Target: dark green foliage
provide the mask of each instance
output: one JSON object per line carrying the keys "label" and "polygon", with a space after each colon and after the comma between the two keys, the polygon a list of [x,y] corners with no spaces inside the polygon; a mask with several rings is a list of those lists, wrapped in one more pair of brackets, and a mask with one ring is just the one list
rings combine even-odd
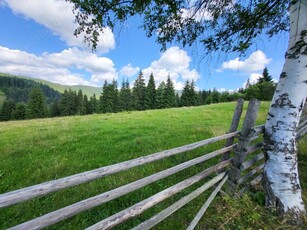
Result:
{"label": "dark green foliage", "polygon": [[132,110],[132,96],[130,88],[130,85],[128,79],[127,80],[122,82],[122,86],[119,93],[119,107],[120,111],[128,111]]}
{"label": "dark green foliage", "polygon": [[16,107],[12,114],[12,119],[15,120],[22,120],[26,119],[27,110],[26,109],[26,104],[24,103],[18,103],[17,102]]}
{"label": "dark green foliage", "polygon": [[30,95],[29,102],[27,106],[27,118],[31,118],[29,119],[36,118],[44,118],[46,115],[46,109],[45,98],[40,88],[36,87],[31,91]]}
{"label": "dark green foliage", "polygon": [[170,80],[170,76],[168,76],[166,83],[166,85],[164,94],[165,100],[165,104],[166,108],[171,108],[176,106],[176,99],[175,90],[173,84],[174,83]]}
{"label": "dark green foliage", "polygon": [[28,102],[30,97],[31,90],[35,87],[40,88],[44,95],[48,104],[60,99],[61,98],[61,94],[57,91],[49,87],[49,86],[38,83],[32,80],[14,77],[8,76],[0,76],[0,89],[5,93],[6,97],[8,100],[12,100],[16,102]]}
{"label": "dark green foliage", "polygon": [[165,92],[166,85],[164,81],[162,81],[159,85],[157,91],[156,102],[158,110],[159,109],[166,108],[166,103],[164,94]]}
{"label": "dark green foliage", "polygon": [[118,96],[117,81],[113,80],[111,84],[107,83],[107,81],[106,80],[103,86],[103,91],[100,97],[100,111],[103,113],[114,113],[118,111]]}
{"label": "dark green foliage", "polygon": [[245,90],[245,99],[248,100],[255,98],[262,101],[271,101],[273,97],[276,88],[276,84],[269,82],[263,82],[261,83],[257,83],[251,86]]}
{"label": "dark green foliage", "polygon": [[132,92],[133,100],[133,108],[136,110],[145,110],[146,108],[146,91],[145,80],[142,72],[140,72],[136,80],[135,80]]}
{"label": "dark green foliage", "polygon": [[274,83],[273,82],[272,77],[269,75],[268,70],[269,69],[265,68],[262,75],[263,77],[258,79],[257,83],[253,85],[250,85],[245,91],[245,99],[248,100],[255,98],[262,101],[271,101],[273,97],[276,88],[276,84]]}
{"label": "dark green foliage", "polygon": [[60,105],[58,101],[56,101],[52,103],[50,107],[50,116],[53,117],[57,117],[61,115]]}
{"label": "dark green foliage", "polygon": [[[183,0],[169,1],[152,0],[140,1],[127,1],[123,0],[113,1],[98,1],[66,0],[75,4],[76,12],[76,20],[80,27],[75,31],[75,35],[85,34],[84,40],[91,44],[94,50],[97,45],[99,37],[98,33],[103,27],[108,26],[114,30],[116,22],[124,22],[130,17],[137,14],[143,16],[143,22],[142,26],[148,36],[152,36],[158,34],[156,41],[165,49],[167,44],[175,41],[180,43],[184,46],[189,45],[196,41],[200,41],[208,52],[220,50],[226,52],[234,51],[243,52],[250,47],[251,44],[256,41],[257,37],[264,34],[270,37],[284,31],[288,31],[289,27],[288,9],[289,5],[289,0],[272,0],[242,1],[225,0],[207,1],[187,1]],[[182,17],[182,9],[186,9],[192,13],[187,17]],[[210,15],[210,20],[203,18],[199,19],[198,15]]]}
{"label": "dark green foliage", "polygon": [[98,113],[99,111],[99,104],[98,102],[95,94],[92,94],[94,95],[90,97],[89,104],[89,111],[88,109],[89,114]]}
{"label": "dark green foliage", "polygon": [[186,81],[185,86],[184,86],[180,100],[180,106],[194,106],[196,105],[198,100],[198,96],[195,90],[195,84],[193,80],[191,81],[193,82]]}
{"label": "dark green foliage", "polygon": [[15,109],[16,103],[14,101],[10,100],[5,100],[3,103],[2,107],[0,111],[0,120],[3,121],[7,121],[12,119],[13,117],[13,113]]}
{"label": "dark green foliage", "polygon": [[263,71],[262,75],[263,77],[258,79],[258,83],[269,82],[267,83],[272,83],[273,81],[272,77],[269,75],[268,70],[266,67]]}
{"label": "dark green foliage", "polygon": [[149,109],[155,109],[156,107],[156,89],[154,77],[152,73],[151,72],[150,76],[146,90],[146,108]]}
{"label": "dark green foliage", "polygon": [[77,94],[76,92],[69,89],[70,90],[65,90],[60,102],[60,106],[61,116],[67,116],[76,115],[77,111],[77,100],[78,102]]}

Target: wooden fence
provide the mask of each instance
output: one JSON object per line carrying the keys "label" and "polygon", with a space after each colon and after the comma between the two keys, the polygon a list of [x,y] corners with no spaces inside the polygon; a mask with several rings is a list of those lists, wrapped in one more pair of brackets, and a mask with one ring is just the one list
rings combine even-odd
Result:
{"label": "wooden fence", "polygon": [[[169,150],[163,151],[142,157],[66,177],[10,192],[0,195],[0,208],[4,208],[27,200],[91,181],[142,165],[169,157],[217,142],[226,141],[225,147],[203,155],[172,167],[127,184],[121,186],[92,197],[73,204],[23,223],[11,228],[12,229],[40,229],[59,222],[82,212],[98,206],[141,188],[193,166],[204,162],[216,157],[220,157],[219,163],[210,167],[199,173],[153,195],[89,227],[88,229],[110,229],[142,213],[157,204],[210,176],[211,179],[207,181],[197,189],[179,200],[151,218],[137,226],[133,229],[149,229],[156,225],[160,222],[210,188],[213,187],[214,189],[187,229],[194,229],[214,198],[226,182],[231,191],[238,191],[243,192],[247,184],[254,184],[261,179],[261,171],[264,165],[264,156],[261,152],[262,145],[262,135],[264,131],[264,125],[254,127],[260,103],[255,100],[250,101],[241,131],[237,131],[243,107],[243,100],[238,100],[236,108],[229,132],[226,134],[197,142]],[[306,121],[302,127],[306,130]]]}

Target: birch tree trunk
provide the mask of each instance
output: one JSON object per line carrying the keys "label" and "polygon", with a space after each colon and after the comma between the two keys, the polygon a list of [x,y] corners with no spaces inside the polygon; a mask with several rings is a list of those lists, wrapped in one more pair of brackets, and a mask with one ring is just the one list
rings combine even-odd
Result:
{"label": "birch tree trunk", "polygon": [[293,217],[299,219],[300,213],[307,213],[302,198],[302,192],[299,180],[297,158],[296,132],[302,110],[306,100],[307,92],[307,0],[290,0],[290,36],[288,49],[285,56],[286,59],[275,94],[272,101],[266,124],[265,143],[266,162],[264,170],[264,178],[263,183],[266,194],[266,206],[277,207],[278,211],[283,214],[289,214]]}

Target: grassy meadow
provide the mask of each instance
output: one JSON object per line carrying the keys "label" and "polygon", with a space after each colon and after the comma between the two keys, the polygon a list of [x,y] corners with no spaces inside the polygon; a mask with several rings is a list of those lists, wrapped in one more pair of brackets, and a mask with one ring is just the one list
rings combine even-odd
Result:
{"label": "grassy meadow", "polygon": [[[116,163],[187,144],[226,133],[230,125],[234,109],[236,103],[221,103],[207,106],[111,114],[105,114],[19,121],[0,122],[0,194],[21,188]],[[109,176],[104,178],[28,201],[6,208],[0,209],[0,229],[5,229],[68,205],[101,193],[151,174],[212,151],[224,145],[224,141],[185,153]],[[234,201],[228,198],[218,197],[201,222],[197,229],[233,229],[233,226],[240,226],[235,229],[274,229],[281,226],[289,227],[275,216],[264,209],[262,203],[263,193],[257,192],[241,199],[244,201]],[[87,211],[54,225],[47,229],[83,229],[158,192],[199,172],[218,161],[218,158],[197,165],[117,199]],[[208,193],[199,197],[156,226],[155,229],[185,229],[192,220],[208,195]],[[141,215],[120,225],[115,229],[129,229],[154,215],[204,183],[202,181],[150,209]],[[300,140],[300,162],[302,166],[303,187],[307,190],[306,164],[307,160],[307,142],[306,137]],[[257,124],[264,124],[269,103],[263,101],[258,116]],[[242,212],[238,213],[237,205],[241,207]],[[231,217],[237,213],[236,218]]]}

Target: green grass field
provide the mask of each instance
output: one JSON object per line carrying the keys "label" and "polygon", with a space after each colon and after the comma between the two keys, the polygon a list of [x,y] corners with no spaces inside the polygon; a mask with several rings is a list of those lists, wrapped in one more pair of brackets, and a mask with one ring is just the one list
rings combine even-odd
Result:
{"label": "green grass field", "polygon": [[[234,108],[236,103],[227,103],[197,107],[111,114],[69,117],[35,120],[0,122],[0,194],[35,184],[135,158],[223,134],[228,131]],[[167,159],[152,163],[88,183],[53,193],[42,198],[37,198],[8,208],[0,209],[0,229],[4,229],[34,218],[44,214],[135,180],[204,154],[223,146],[224,141]],[[271,213],[267,212],[261,204],[255,203],[258,198],[247,198],[234,204],[230,199],[218,198],[203,219],[198,228],[225,229],[232,229],[233,225],[248,227],[252,229],[271,229],[286,225]],[[199,172],[219,161],[215,159],[208,162],[200,164],[138,190],[111,202],[81,213],[57,224],[47,229],[83,229],[119,211]],[[159,224],[155,229],[185,229],[199,209],[208,195],[204,194],[187,205]],[[130,229],[168,206],[201,184],[201,182],[190,188],[150,209],[143,214],[121,225],[117,229]],[[262,103],[258,117],[257,124],[264,124],[269,103]],[[302,139],[301,162],[306,170],[306,139]],[[229,217],[236,212],[235,205],[245,205],[242,209],[248,211],[239,215],[233,220]],[[304,186],[307,187],[306,174],[303,174]],[[215,215],[215,213],[228,213],[229,215]]]}

